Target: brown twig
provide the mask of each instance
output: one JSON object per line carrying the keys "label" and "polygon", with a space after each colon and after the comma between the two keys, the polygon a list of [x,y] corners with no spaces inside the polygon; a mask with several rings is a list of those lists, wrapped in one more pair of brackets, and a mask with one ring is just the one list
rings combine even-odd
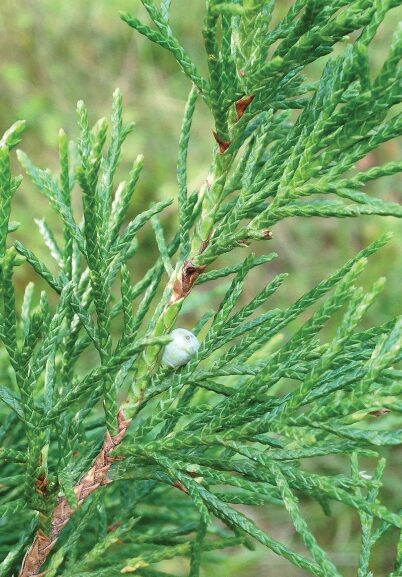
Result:
{"label": "brown twig", "polygon": [[75,487],[74,490],[78,503],[76,507],[71,507],[68,503],[66,497],[60,497],[58,501],[52,516],[50,531],[47,536],[41,529],[36,534],[34,540],[24,557],[19,575],[19,577],[38,577],[45,574],[39,572],[43,564],[56,543],[59,535],[62,530],[78,507],[82,504],[84,500],[98,488],[111,482],[107,479],[107,474],[114,460],[110,455],[111,450],[120,444],[131,421],[125,419],[124,415],[121,410],[118,415],[118,433],[113,437],[107,432],[105,438],[104,443],[100,452],[96,458],[93,465],[83,476]]}

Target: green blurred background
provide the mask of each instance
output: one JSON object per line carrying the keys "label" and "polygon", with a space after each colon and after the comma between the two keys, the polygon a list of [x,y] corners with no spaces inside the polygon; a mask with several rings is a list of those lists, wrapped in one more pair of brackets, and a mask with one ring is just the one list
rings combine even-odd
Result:
{"label": "green blurred background", "polygon": [[[4,132],[16,119],[27,119],[28,127],[21,146],[39,166],[57,170],[57,133],[62,126],[71,138],[76,137],[75,108],[77,100],[83,99],[89,108],[92,122],[100,117],[109,115],[112,91],[118,86],[123,93],[126,120],[134,120],[137,125],[125,148],[124,159],[119,170],[123,178],[137,153],[145,154],[145,168],[131,209],[132,214],[149,203],[176,194],[175,166],[177,144],[183,110],[189,86],[170,55],[129,29],[118,17],[118,10],[128,10],[146,19],[143,9],[133,0],[1,0],[0,7],[0,133]],[[362,217],[358,220],[291,219],[277,226],[269,247],[280,256],[255,275],[248,289],[251,293],[278,272],[290,272],[290,278],[273,301],[273,306],[286,306],[384,231],[394,231],[394,238],[387,248],[373,258],[363,281],[366,285],[379,276],[387,276],[387,287],[367,317],[366,324],[381,323],[402,312],[402,224],[390,218]],[[358,551],[358,517],[340,504],[333,507],[334,517],[326,519],[318,505],[303,502],[302,507],[322,543],[333,553],[333,558],[346,576],[353,575]],[[210,577],[273,576],[294,577],[304,575],[263,548],[257,547],[257,552],[229,553],[220,558],[211,556],[204,575]],[[58,234],[58,226],[45,201],[26,179],[15,198],[12,218],[23,223],[17,236],[38,254],[48,257],[33,219],[45,217]],[[183,44],[201,69],[205,66],[201,34],[204,0],[172,0],[172,23]],[[201,103],[197,110],[190,150],[190,189],[197,189],[207,175],[212,143],[212,122],[207,108]],[[203,285],[189,300],[184,310],[182,324],[191,328],[200,314],[208,309],[227,285],[217,284],[213,291]],[[401,508],[400,480],[402,451],[396,448],[388,452],[389,463],[384,497],[391,507]],[[277,511],[246,511],[277,538],[292,544],[294,533],[288,520]],[[370,51],[373,75],[385,57],[396,22],[402,15],[402,9],[391,12],[382,26]],[[394,177],[380,180],[371,186],[372,193],[387,199],[402,202],[401,181]],[[390,568],[396,536],[391,534],[375,555],[375,575],[385,575]],[[361,169],[400,157],[400,144],[392,141],[362,161]],[[149,230],[142,239],[143,248],[132,277],[138,280],[156,252]],[[335,473],[346,469],[347,463],[339,456],[319,460],[320,469]],[[174,206],[163,220],[169,237],[174,231],[177,223]],[[30,268],[24,265],[17,275],[22,288],[31,278]],[[325,58],[307,68],[311,78],[318,78]],[[276,19],[285,12],[288,1],[277,1]],[[230,257],[240,259],[242,252]],[[75,209],[79,211],[78,195]]]}

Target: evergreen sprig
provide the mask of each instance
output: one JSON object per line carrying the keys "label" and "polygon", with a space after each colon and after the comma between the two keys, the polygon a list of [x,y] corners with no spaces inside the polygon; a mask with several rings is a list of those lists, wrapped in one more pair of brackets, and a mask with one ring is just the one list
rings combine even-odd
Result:
{"label": "evergreen sprig", "polygon": [[[121,16],[128,25],[171,53],[191,83],[180,136],[177,168],[178,231],[171,240],[164,231],[163,212],[172,200],[158,202],[126,223],[130,204],[143,168],[143,156],[137,156],[125,182],[115,182],[124,142],[134,126],[123,122],[121,93],[114,92],[111,120],[101,119],[92,127],[83,101],[77,106],[79,134],[75,142],[59,131],[59,174],[35,166],[23,151],[16,152],[23,169],[56,212],[62,232],[43,220],[36,221],[53,261],[47,264],[11,235],[19,225],[10,221],[12,198],[22,180],[11,175],[10,155],[21,139],[25,123],[17,122],[0,139],[0,210],[1,336],[7,368],[0,389],[0,464],[0,577],[39,575],[97,577],[135,573],[144,577],[169,576],[162,562],[179,556],[188,559],[188,577],[198,577],[208,552],[242,545],[252,549],[252,537],[305,572],[322,577],[339,577],[343,572],[316,539],[298,501],[315,500],[328,515],[332,500],[359,512],[362,540],[357,577],[369,576],[371,549],[390,531],[402,532],[402,517],[381,501],[382,478],[388,473],[380,448],[402,444],[402,433],[385,414],[402,412],[402,318],[396,318],[378,327],[362,329],[361,320],[383,288],[384,279],[378,279],[368,291],[357,284],[369,258],[390,239],[383,235],[293,303],[272,309],[268,300],[286,281],[285,273],[266,279],[264,288],[249,300],[243,298],[252,268],[265,278],[274,254],[238,256],[254,240],[273,240],[279,253],[282,245],[279,222],[289,217],[355,217],[368,214],[402,217],[402,205],[374,197],[364,189],[367,182],[401,171],[402,162],[394,161],[362,171],[355,164],[383,143],[402,133],[400,113],[402,36],[399,27],[391,43],[389,54],[375,78],[370,73],[368,48],[387,12],[400,3],[395,0],[295,0],[282,20],[273,25],[273,0],[207,1],[203,31],[207,76],[202,75],[175,35],[169,18],[170,0],[142,2],[153,24],[149,25],[126,13]],[[233,280],[214,309],[199,319],[192,331],[200,338],[199,350],[183,365],[171,368],[161,362],[161,349],[171,343],[183,302],[200,284],[233,276]],[[199,96],[208,105],[215,126],[211,171],[198,193],[188,193],[187,164],[192,122]],[[301,541],[293,548],[257,526],[251,517],[232,506],[237,504],[283,510]],[[141,250],[141,228],[151,225],[158,257],[134,285],[131,275],[131,262]],[[23,295],[16,295],[15,267],[26,262],[56,295],[57,305],[49,304],[48,293],[29,283]],[[350,472],[306,466],[306,459],[340,454],[350,465]],[[318,81],[310,81],[305,67],[343,44],[336,57],[330,56]],[[401,537],[390,577],[401,574]],[[338,329],[324,340],[321,331],[336,316]],[[73,207],[72,194],[82,198],[81,217]],[[360,470],[362,459],[369,460],[372,475]],[[217,260],[220,255],[234,251],[232,261]]]}

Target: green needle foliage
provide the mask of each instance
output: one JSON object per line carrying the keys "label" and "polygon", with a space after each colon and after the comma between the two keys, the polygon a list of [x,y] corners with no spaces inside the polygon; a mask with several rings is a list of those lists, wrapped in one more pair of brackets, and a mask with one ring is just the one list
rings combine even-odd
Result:
{"label": "green needle foliage", "polygon": [[[388,236],[378,239],[295,302],[273,309],[268,299],[287,281],[285,273],[276,276],[248,302],[243,297],[250,271],[258,266],[262,278],[275,254],[264,250],[268,239],[281,251],[281,221],[289,217],[355,217],[368,214],[402,217],[402,205],[371,196],[364,188],[369,181],[401,171],[402,162],[394,161],[362,171],[355,164],[373,150],[402,133],[402,118],[397,105],[402,101],[402,36],[400,27],[390,43],[389,55],[374,78],[369,67],[368,48],[387,12],[400,3],[396,0],[295,0],[282,20],[277,19],[274,0],[207,0],[203,32],[206,54],[205,73],[200,72],[175,35],[169,19],[170,1],[141,0],[152,21],[149,25],[124,12],[123,21],[171,54],[191,83],[179,142],[176,197],[156,203],[127,223],[127,214],[144,162],[138,155],[125,181],[115,182],[123,144],[134,126],[123,122],[121,93],[115,91],[110,122],[103,117],[92,128],[84,102],[77,104],[79,135],[73,142],[59,132],[59,174],[35,166],[23,151],[16,152],[26,175],[46,197],[58,217],[57,228],[43,220],[37,222],[51,258],[44,262],[13,236],[19,225],[10,221],[11,201],[22,180],[11,175],[10,156],[20,141],[25,124],[18,122],[0,140],[0,221],[2,380],[0,387],[0,576],[99,577],[134,573],[140,577],[172,576],[164,561],[183,556],[188,577],[200,577],[204,560],[231,546],[252,547],[256,540],[306,573],[323,577],[339,577],[343,571],[315,537],[299,503],[315,500],[328,516],[335,501],[355,511],[361,526],[361,551],[354,575],[369,577],[372,549],[390,533],[402,533],[402,516],[381,501],[382,478],[388,474],[380,448],[402,444],[402,432],[386,414],[402,413],[402,319],[391,319],[382,326],[363,329],[362,319],[385,285],[380,278],[368,289],[357,285],[369,257],[390,240]],[[198,319],[192,330],[200,339],[200,347],[185,365],[171,369],[161,363],[161,350],[169,342],[185,299],[199,284],[234,276],[215,309]],[[215,128],[210,173],[199,191],[188,192],[187,161],[193,115],[201,98],[210,110]],[[298,538],[285,544],[253,522],[252,506],[284,511]],[[158,256],[141,279],[133,282],[136,255],[143,255],[141,229],[152,225]],[[20,295],[16,266],[31,266],[49,289],[41,291],[31,282]],[[168,239],[163,228],[163,212],[171,203],[178,208],[178,233]],[[337,48],[337,56],[328,56],[319,81],[309,81],[306,66]],[[343,455],[345,466],[334,473],[322,468],[318,456]],[[393,577],[402,575],[402,538],[395,548]],[[321,332],[336,314],[337,330],[325,339]],[[265,254],[257,257],[246,248],[254,240]],[[231,261],[217,257],[232,251]],[[247,515],[233,505],[246,505]]]}

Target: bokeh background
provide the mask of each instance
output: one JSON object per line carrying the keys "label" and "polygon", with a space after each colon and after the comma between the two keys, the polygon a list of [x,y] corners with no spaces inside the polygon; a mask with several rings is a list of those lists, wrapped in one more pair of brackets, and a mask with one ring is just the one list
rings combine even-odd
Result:
{"label": "bokeh background", "polygon": [[[118,86],[123,93],[126,120],[134,120],[137,127],[128,140],[119,172],[123,175],[139,152],[145,154],[145,168],[131,208],[132,215],[152,201],[176,195],[176,151],[182,115],[189,85],[170,55],[133,31],[119,20],[118,10],[128,10],[146,19],[144,11],[135,0],[0,0],[0,134],[19,118],[27,119],[28,128],[21,146],[37,165],[57,170],[57,133],[62,126],[72,139],[77,135],[75,109],[77,100],[83,99],[89,108],[92,122],[100,117],[109,115],[113,90]],[[358,220],[291,219],[278,225],[269,248],[278,252],[278,258],[256,274],[244,294],[245,300],[276,273],[286,271],[291,275],[273,302],[273,306],[286,306],[385,231],[394,231],[394,238],[388,247],[372,258],[362,283],[367,285],[380,276],[387,276],[387,287],[367,316],[366,325],[379,324],[402,312],[402,223],[390,218],[362,217]],[[305,501],[302,508],[319,538],[346,576],[353,574],[359,548],[357,515],[341,505],[334,505],[332,518],[325,517],[318,505]],[[205,577],[275,577],[295,577],[303,574],[266,550],[258,547],[255,552],[228,552],[224,556],[209,556]],[[16,235],[38,254],[48,258],[34,219],[45,217],[58,235],[59,226],[41,194],[26,179],[15,198],[12,218],[23,224]],[[201,69],[205,69],[201,30],[204,7],[204,0],[172,0],[172,24],[185,47]],[[212,123],[208,110],[201,102],[196,113],[190,151],[190,189],[197,189],[207,175],[212,143]],[[181,324],[191,329],[200,314],[213,307],[214,301],[227,287],[227,283],[217,283],[211,292],[210,286],[192,295],[185,307]],[[394,510],[402,507],[400,483],[402,450],[395,448],[386,452],[389,463],[383,497]],[[373,75],[385,58],[396,23],[402,16],[400,7],[388,15],[370,51]],[[261,509],[248,512],[258,524],[274,534],[276,538],[292,543],[293,530],[287,519],[279,513]],[[402,202],[401,179],[395,176],[372,183],[370,190],[381,198]],[[374,555],[375,576],[385,575],[390,568],[396,536],[391,534]],[[400,157],[401,143],[391,141],[362,161],[360,167],[365,168]],[[143,249],[133,275],[137,281],[156,254],[151,230],[142,237]],[[341,456],[319,460],[320,469],[335,473],[348,468]],[[177,224],[174,206],[163,219],[167,236],[172,236]],[[21,288],[31,279],[30,267],[24,265],[17,274]],[[317,78],[325,62],[325,57],[306,69],[311,78]],[[285,12],[289,1],[277,0],[276,19]]]}

